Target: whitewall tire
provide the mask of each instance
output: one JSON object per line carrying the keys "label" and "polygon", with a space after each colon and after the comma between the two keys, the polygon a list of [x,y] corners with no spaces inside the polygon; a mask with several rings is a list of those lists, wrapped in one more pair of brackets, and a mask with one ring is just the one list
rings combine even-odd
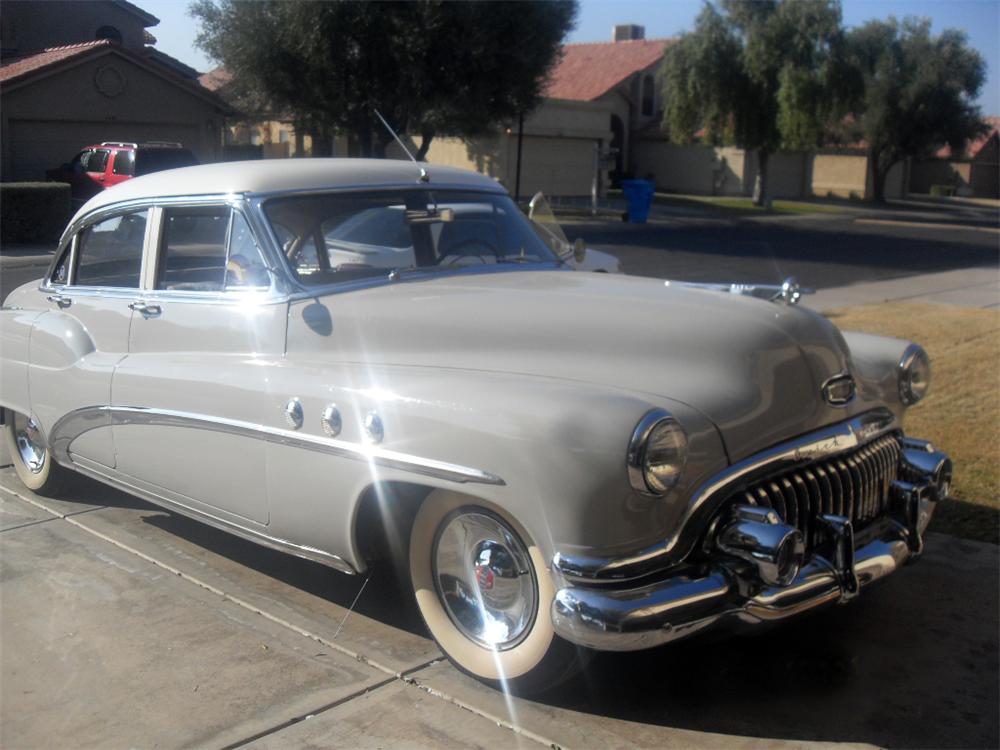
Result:
{"label": "whitewall tire", "polygon": [[455,665],[476,678],[516,692],[539,692],[567,679],[582,666],[585,653],[555,635],[551,622],[550,610],[555,591],[541,551],[519,523],[499,508],[456,492],[436,490],[425,499],[416,514],[410,535],[409,556],[410,576],[419,611],[436,642]]}
{"label": "whitewall tire", "polygon": [[4,413],[4,440],[17,476],[28,489],[43,495],[58,493],[68,472],[53,462],[49,451],[33,419],[7,409]]}

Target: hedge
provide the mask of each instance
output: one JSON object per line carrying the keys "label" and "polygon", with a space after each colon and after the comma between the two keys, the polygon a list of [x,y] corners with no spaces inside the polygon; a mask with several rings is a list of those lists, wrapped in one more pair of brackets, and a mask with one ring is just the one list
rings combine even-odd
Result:
{"label": "hedge", "polygon": [[945,197],[953,196],[957,190],[953,185],[939,184],[931,185],[930,191],[930,195],[940,197],[944,196]]}
{"label": "hedge", "polygon": [[70,185],[59,182],[9,182],[0,184],[0,241],[4,244],[31,243],[49,243],[58,241],[70,217]]}

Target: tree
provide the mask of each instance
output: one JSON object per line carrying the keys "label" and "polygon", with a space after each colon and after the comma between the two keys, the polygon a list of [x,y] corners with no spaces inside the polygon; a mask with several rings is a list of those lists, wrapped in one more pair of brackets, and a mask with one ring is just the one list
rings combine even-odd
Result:
{"label": "tree", "polygon": [[821,146],[830,124],[845,111],[852,95],[851,77],[844,61],[840,3],[836,0],[721,0],[718,7],[707,2],[697,19],[694,32],[684,34],[666,51],[661,72],[665,105],[663,124],[675,142],[689,142],[703,128],[707,142],[732,144],[757,153],[758,167],[753,200],[759,206],[766,202],[768,157],[780,148],[799,149]]}
{"label": "tree", "polygon": [[287,110],[322,142],[329,143],[334,132],[346,132],[356,140],[362,155],[383,155],[392,138],[375,116],[376,108],[397,132],[422,137],[417,157],[424,158],[434,136],[441,134],[473,137],[538,106],[548,73],[558,58],[562,40],[575,23],[577,0],[514,2],[447,2],[443,0],[421,0],[414,2],[352,2],[197,0],[189,9],[203,24],[195,43],[231,72],[237,94],[245,101],[269,103],[270,108]]}
{"label": "tree", "polygon": [[966,142],[984,131],[980,111],[973,103],[985,79],[985,66],[980,54],[967,46],[966,34],[957,30],[946,30],[936,37],[931,37],[929,20],[908,18],[901,23],[892,17],[885,21],[872,21],[851,31],[846,39],[850,61],[864,85],[855,105],[855,115],[847,125],[848,137],[866,141],[873,201],[884,202],[886,176],[892,166],[906,158],[928,155],[933,149],[947,142],[957,154]]}

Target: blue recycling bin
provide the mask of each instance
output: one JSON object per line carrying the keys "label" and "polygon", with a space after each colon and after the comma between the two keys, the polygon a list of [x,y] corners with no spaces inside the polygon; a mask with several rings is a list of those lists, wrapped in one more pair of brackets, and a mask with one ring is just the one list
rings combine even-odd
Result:
{"label": "blue recycling bin", "polygon": [[627,213],[629,223],[646,223],[655,190],[655,184],[651,181],[645,180],[629,179],[621,182],[623,192],[627,202],[628,209]]}

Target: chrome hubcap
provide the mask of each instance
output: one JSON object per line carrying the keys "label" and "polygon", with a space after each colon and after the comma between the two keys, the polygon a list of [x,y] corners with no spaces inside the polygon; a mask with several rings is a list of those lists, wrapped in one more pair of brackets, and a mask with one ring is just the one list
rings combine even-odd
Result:
{"label": "chrome hubcap", "polygon": [[37,425],[32,418],[19,414],[13,414],[15,440],[22,463],[31,473],[38,474],[44,467],[46,456],[46,451],[41,441]]}
{"label": "chrome hubcap", "polygon": [[437,537],[432,554],[434,580],[438,593],[451,620],[465,636],[485,647],[500,650],[511,648],[524,638],[534,620],[537,609],[537,587],[527,550],[515,533],[500,519],[483,511],[459,510],[444,521]]}

